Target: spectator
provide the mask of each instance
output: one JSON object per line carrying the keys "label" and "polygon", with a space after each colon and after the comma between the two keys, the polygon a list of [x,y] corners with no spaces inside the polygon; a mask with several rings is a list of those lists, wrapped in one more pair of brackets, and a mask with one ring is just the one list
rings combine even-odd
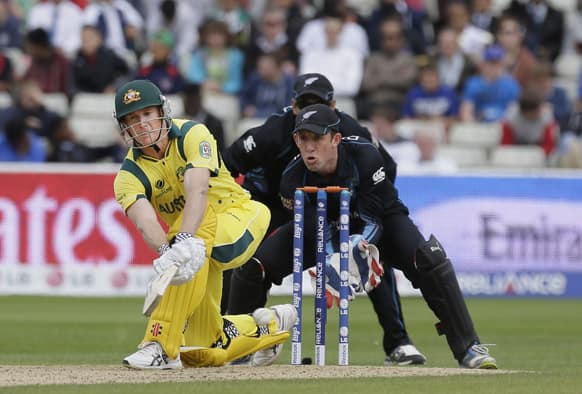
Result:
{"label": "spectator", "polygon": [[581,70],[578,82],[577,99],[570,117],[567,128],[562,130],[560,137],[559,149],[556,155],[556,165],[563,168],[582,168],[582,70]]}
{"label": "spectator", "polygon": [[118,145],[96,149],[91,149],[77,142],[74,133],[71,129],[67,119],[46,108],[43,103],[43,93],[37,81],[33,80],[25,80],[18,85],[13,98],[13,105],[3,110],[0,114],[0,129],[4,127],[8,120],[18,118],[24,120],[27,129],[48,143],[47,155],[48,161],[71,161],[84,162],[93,161],[109,157],[115,160],[120,156],[120,149]]}
{"label": "spectator", "polygon": [[117,87],[130,72],[129,68],[125,61],[117,54],[112,50],[103,45],[103,38],[100,31],[95,26],[85,25],[82,30],[81,47],[77,53],[73,63],[74,88],[76,92],[107,93],[113,93]]}
{"label": "spectator", "polygon": [[402,172],[416,172],[420,171],[426,173],[426,172],[437,173],[450,173],[458,170],[458,166],[453,160],[439,155],[438,147],[439,147],[437,138],[433,132],[429,129],[421,129],[415,130],[414,137],[414,142],[417,153],[410,157],[416,157],[416,160],[403,160],[398,163],[398,169]]}
{"label": "spectator", "polygon": [[293,42],[286,33],[287,23],[285,19],[285,10],[277,8],[267,8],[262,16],[258,27],[252,30],[251,39],[248,46],[245,51],[245,59],[244,74],[247,78],[256,66],[258,57],[263,54],[272,53],[276,53],[282,60],[282,67],[285,72],[290,75],[294,75],[297,73],[298,61],[298,53]]}
{"label": "spectator", "polygon": [[15,80],[15,76],[13,67],[12,62],[9,57],[8,57],[0,50],[0,92],[8,92],[10,91]]}
{"label": "spectator", "polygon": [[339,40],[340,35],[344,25],[343,19],[336,17],[328,16],[324,18],[324,26],[326,37],[326,45],[322,48],[310,50],[302,53],[300,59],[299,74],[316,73],[325,75],[334,87],[334,94],[338,97],[354,98],[358,93],[362,80],[363,75],[364,59],[359,51],[347,46],[341,46]]}
{"label": "spectator", "polygon": [[257,65],[257,71],[253,72],[245,82],[240,96],[241,112],[244,117],[266,118],[278,111],[289,103],[293,97],[294,78],[286,73],[282,70],[282,61],[274,54],[264,54],[259,57]]}
{"label": "spectator", "polygon": [[30,63],[24,74],[23,79],[33,79],[37,81],[44,93],[62,93],[66,95],[70,98],[72,95],[72,90],[71,65],[65,56],[58,50],[51,45],[47,32],[41,28],[29,31],[26,35],[25,42],[25,52],[30,55]]}
{"label": "spectator", "polygon": [[27,29],[32,30],[40,28],[45,30],[48,34],[50,42],[54,48],[58,48],[70,59],[74,57],[81,44],[82,16],[84,11],[71,1],[67,0],[49,0],[35,3],[30,10],[27,22]]}
{"label": "spectator", "polygon": [[467,78],[473,75],[477,72],[477,68],[472,59],[461,51],[458,44],[458,35],[455,30],[445,27],[438,32],[437,39],[436,52],[429,57],[430,61],[436,64],[438,69],[440,79],[443,84],[452,88],[458,93],[461,93],[462,89]]}
{"label": "spectator", "polygon": [[243,48],[248,45],[250,39],[251,25],[251,18],[248,12],[241,5],[241,0],[219,0],[215,2],[215,7],[213,11],[210,15],[210,18],[216,20],[221,21],[225,23],[232,38],[232,44],[239,48]]}
{"label": "spectator", "polygon": [[418,152],[413,141],[409,140],[398,134],[395,126],[399,118],[398,107],[390,102],[374,105],[370,113],[371,129],[373,135],[378,141],[393,158],[396,163],[404,161],[416,161],[418,158]]}
{"label": "spectator", "polygon": [[459,100],[455,91],[451,88],[441,83],[436,65],[429,63],[420,68],[419,75],[419,83],[408,92],[405,100],[402,112],[402,117],[409,118],[442,121],[447,128],[458,117],[459,107]]}
{"label": "spectator", "polygon": [[200,15],[194,12],[191,2],[170,0],[149,0],[144,4],[147,8],[147,16],[146,21],[147,35],[150,39],[160,31],[165,30],[171,33],[175,42],[173,55],[175,55],[178,61],[191,54],[198,44],[199,40],[198,28],[202,22],[204,15]]}
{"label": "spectator", "polygon": [[84,163],[100,161],[111,162],[122,162],[127,152],[126,146],[119,143],[114,143],[100,147],[89,147],[78,141],[76,137],[75,132],[71,127],[68,118],[62,118],[58,128],[56,148],[51,153],[48,160],[54,162],[71,162]]}
{"label": "spectator", "polygon": [[496,14],[492,8],[493,4],[493,0],[471,0],[471,23],[475,26],[483,30],[493,33],[496,29],[498,18]]}
{"label": "spectator", "polygon": [[546,0],[512,0],[504,12],[515,16],[525,28],[525,44],[534,54],[538,59],[554,62],[560,53],[564,37],[565,23],[564,16],[562,12],[549,5]]}
{"label": "spectator", "polygon": [[8,120],[16,118],[24,119],[28,130],[33,131],[36,135],[49,141],[51,147],[54,148],[54,144],[56,143],[58,130],[62,117],[56,113],[46,108],[43,103],[43,93],[37,80],[24,80],[17,85],[14,91],[12,106],[4,109],[0,114],[0,129],[4,127]]}
{"label": "spectator", "polygon": [[488,31],[471,24],[471,15],[467,3],[462,0],[450,0],[447,4],[444,16],[440,22],[440,28],[445,27],[450,27],[457,33],[459,46],[463,53],[471,57],[475,62],[479,61],[480,56],[485,46],[493,42],[493,34]]}
{"label": "spectator", "polygon": [[525,32],[518,19],[511,15],[507,14],[500,17],[497,30],[495,32],[497,42],[505,49],[505,63],[508,71],[519,83],[523,88],[531,75],[532,71],[536,66],[538,61],[529,49],[523,44],[524,32]]}
{"label": "spectator", "polygon": [[21,19],[13,12],[12,7],[9,1],[0,1],[0,49],[11,48],[21,48],[23,40],[21,26]]}
{"label": "spectator", "polygon": [[304,25],[297,39],[296,44],[297,48],[301,54],[311,51],[325,48],[327,41],[325,30],[325,17],[330,16],[340,18],[345,22],[342,27],[338,40],[339,46],[352,48],[360,52],[365,59],[370,53],[367,34],[364,28],[357,23],[346,19],[349,14],[347,6],[347,0],[324,0],[323,10],[318,14],[316,18],[309,21]]}
{"label": "spectator", "polygon": [[178,93],[183,89],[184,81],[182,76],[172,56],[174,45],[174,39],[172,33],[166,30],[162,30],[155,34],[149,42],[149,50],[151,57],[150,63],[140,68],[137,74],[138,78],[143,79],[148,79],[158,86],[163,94],[174,94]]}
{"label": "spectator", "polygon": [[9,120],[5,123],[3,132],[0,135],[0,161],[9,162],[44,162],[46,158],[45,148],[40,137],[29,131],[23,118],[18,117]]}
{"label": "spectator", "polygon": [[206,125],[206,126],[217,141],[218,150],[222,152],[225,146],[224,137],[224,130],[222,122],[220,119],[205,109],[202,104],[201,88],[200,85],[190,83],[186,83],[182,92],[182,97],[185,117]]}
{"label": "spectator", "polygon": [[134,52],[141,52],[144,46],[143,35],[143,27],[144,23],[143,18],[139,12],[127,0],[97,0],[92,2],[84,9],[83,18],[83,24],[88,24],[97,27],[101,32],[104,38],[105,46],[112,49],[121,56],[125,56],[129,53]]}
{"label": "spectator", "polygon": [[540,145],[548,157],[555,149],[559,136],[559,127],[553,116],[550,106],[548,105],[542,92],[526,89],[521,93],[518,103],[514,103],[508,110],[507,115],[503,123],[503,132],[501,142],[502,145]]}
{"label": "spectator", "polygon": [[400,18],[391,18],[382,22],[380,29],[382,40],[382,50],[373,52],[365,64],[361,90],[362,97],[359,102],[358,115],[363,118],[368,118],[368,107],[391,100],[400,109],[406,94],[415,82],[417,75],[417,69],[414,57],[405,49],[406,43]]}
{"label": "spectator", "polygon": [[582,26],[582,0],[577,0],[575,8],[566,14],[564,41],[562,49],[562,53],[574,53],[582,55],[582,29],[579,28]]}
{"label": "spectator", "polygon": [[297,39],[306,21],[304,15],[308,15],[311,5],[307,2],[300,3],[292,0],[269,0],[270,5],[273,7],[278,8],[283,10],[285,14],[286,26],[286,32],[290,42],[294,45],[297,41]]}
{"label": "spectator", "polygon": [[553,112],[553,116],[560,126],[560,130],[565,131],[569,129],[569,124],[573,109],[573,105],[565,89],[561,86],[557,86],[554,82],[554,75],[551,64],[547,62],[543,62],[538,64],[533,68],[529,79],[526,83],[526,87],[539,92],[545,97],[546,102],[548,102]]}
{"label": "spectator", "polygon": [[202,28],[200,47],[193,53],[189,67],[185,75],[189,81],[197,84],[201,84],[205,92],[218,93],[225,93],[235,95],[239,93],[242,83],[242,70],[244,58],[243,52],[231,45],[231,36],[225,23],[219,21],[211,20],[205,23]]}
{"label": "spectator", "polygon": [[416,9],[410,6],[407,1],[401,0],[380,0],[378,6],[372,10],[366,24],[370,47],[374,51],[380,49],[381,45],[380,34],[380,26],[383,20],[389,18],[396,16],[400,16],[403,21],[404,31],[407,38],[410,49],[415,55],[425,54],[433,42],[434,32],[425,9]]}
{"label": "spectator", "polygon": [[504,62],[505,56],[504,48],[496,44],[486,46],[483,55],[483,60],[480,66],[480,73],[468,79],[465,86],[461,103],[460,114],[460,120],[465,121],[494,122],[502,120],[505,116],[506,111],[510,104],[518,100],[520,92],[520,87],[517,81],[510,75],[506,71]]}

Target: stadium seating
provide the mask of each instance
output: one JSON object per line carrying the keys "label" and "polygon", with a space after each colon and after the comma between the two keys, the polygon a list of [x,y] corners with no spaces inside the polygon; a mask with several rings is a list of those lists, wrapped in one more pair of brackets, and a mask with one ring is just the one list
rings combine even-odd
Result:
{"label": "stadium seating", "polygon": [[43,96],[43,102],[45,107],[63,116],[67,116],[69,113],[69,104],[68,99],[66,95],[62,93],[45,93]]}
{"label": "stadium seating", "polygon": [[243,134],[249,129],[260,125],[264,123],[266,119],[260,118],[241,118],[237,123],[237,135],[239,136]]}
{"label": "stadium seating", "polygon": [[9,107],[11,104],[12,106],[12,98],[10,94],[6,92],[0,92],[0,109],[3,109]]}
{"label": "stadium seating", "polygon": [[345,97],[337,97],[335,98],[336,102],[336,108],[342,111],[355,118],[357,117],[357,114],[356,105],[353,99]]}
{"label": "stadium seating", "polygon": [[502,132],[500,123],[489,123],[467,122],[459,122],[452,125],[450,130],[449,137],[450,144],[467,147],[478,147],[487,149],[491,149],[499,144]]}
{"label": "stadium seating", "polygon": [[22,77],[26,71],[29,62],[28,55],[24,54],[23,50],[16,48],[3,48],[2,50],[5,56],[9,58],[12,64],[14,72],[14,75],[17,79]]}
{"label": "stadium seating", "polygon": [[180,118],[184,117],[184,107],[183,100],[180,94],[173,94],[169,95],[165,95],[168,100],[170,105],[171,111],[171,116],[176,118]]}
{"label": "stadium seating", "polygon": [[101,147],[110,145],[119,141],[120,138],[117,126],[110,114],[110,117],[94,117],[72,116],[69,121],[72,129],[77,137],[79,141],[91,147]]}
{"label": "stadium seating", "polygon": [[76,94],[73,100],[71,110],[71,115],[76,116],[84,115],[91,116],[95,116],[107,114],[111,117],[114,107],[114,93],[89,93],[81,92]]}
{"label": "stadium seating", "polygon": [[488,158],[486,149],[478,147],[468,147],[448,145],[439,145],[438,152],[439,156],[451,159],[461,168],[478,167],[484,167],[488,165]]}
{"label": "stadium seating", "polygon": [[444,143],[446,138],[446,128],[444,122],[432,120],[400,119],[395,124],[396,132],[403,137],[409,139],[414,139],[415,133],[420,130],[427,130],[434,134],[436,141],[440,144]]}
{"label": "stadium seating", "polygon": [[225,142],[226,146],[230,145],[238,136],[237,123],[240,117],[240,110],[238,97],[231,95],[219,93],[203,93],[203,106],[210,112],[222,120],[225,133]]}
{"label": "stadium seating", "polygon": [[74,98],[71,105],[70,118],[70,124],[80,141],[92,147],[105,146],[116,142],[119,138],[115,123],[112,116],[114,105],[114,94],[84,93],[78,93]]}
{"label": "stadium seating", "polygon": [[490,165],[493,167],[497,167],[517,169],[535,169],[544,168],[546,165],[546,159],[544,151],[541,147],[533,145],[523,146],[499,146],[493,149],[491,153]]}

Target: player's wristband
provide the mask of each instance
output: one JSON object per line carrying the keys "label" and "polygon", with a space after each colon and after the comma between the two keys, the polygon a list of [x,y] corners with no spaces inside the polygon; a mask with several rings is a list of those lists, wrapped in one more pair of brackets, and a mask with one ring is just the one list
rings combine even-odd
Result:
{"label": "player's wristband", "polygon": [[164,243],[163,244],[159,246],[158,251],[159,255],[161,256],[167,252],[170,248],[170,246],[168,244]]}
{"label": "player's wristband", "polygon": [[191,233],[184,232],[180,232],[178,233],[177,233],[174,239],[174,242],[178,242],[182,241],[186,239],[193,238],[193,237]]}

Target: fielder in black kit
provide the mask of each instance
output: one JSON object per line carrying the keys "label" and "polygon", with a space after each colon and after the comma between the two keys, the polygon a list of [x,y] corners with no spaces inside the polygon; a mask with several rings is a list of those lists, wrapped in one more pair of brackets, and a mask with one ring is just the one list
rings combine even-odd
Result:
{"label": "fielder in black kit", "polygon": [[[401,269],[415,288],[419,288],[427,304],[440,321],[437,325],[439,334],[444,334],[451,350],[460,367],[476,369],[497,369],[496,360],[490,356],[487,347],[481,345],[457,281],[453,266],[442,246],[432,234],[427,241],[409,217],[407,208],[398,197],[397,189],[384,173],[384,160],[375,146],[359,137],[342,137],[334,126],[338,120],[337,115],[325,105],[313,105],[304,108],[297,116],[294,138],[301,154],[292,161],[282,175],[280,192],[283,205],[292,209],[294,192],[298,186],[341,186],[351,189],[350,214],[350,234],[360,233],[372,244],[377,246],[385,264]],[[264,282],[280,283],[281,279],[292,272],[293,221],[282,226],[262,243],[255,255],[264,268]],[[307,266],[315,260],[315,199],[312,195],[305,199],[304,260]],[[328,194],[328,222],[338,221],[338,195]],[[256,285],[255,293],[260,294],[263,289]]]}
{"label": "fielder in black kit", "polygon": [[[332,85],[325,76],[315,73],[299,75],[295,84],[295,96],[290,107],[285,108],[282,112],[269,117],[264,124],[249,130],[240,137],[222,153],[225,163],[235,177],[244,173],[243,187],[251,192],[253,198],[267,205],[271,211],[271,221],[268,233],[293,219],[291,213],[282,206],[279,194],[279,187],[283,171],[288,164],[299,152],[293,140],[296,114],[305,106],[318,103],[326,105],[333,110],[339,120],[338,130],[341,134],[358,136],[368,141],[373,141],[370,132],[349,115],[336,109]],[[406,330],[401,310],[400,300],[396,287],[393,270],[387,269],[383,280],[378,287],[368,293],[383,331],[383,347],[386,355],[385,364],[392,365],[425,364],[426,358],[414,346]],[[256,309],[256,305],[264,305],[266,301],[266,294],[272,283],[260,282],[264,287],[260,298],[252,299],[246,293],[254,290],[261,279],[256,258],[232,272],[229,296],[223,294],[223,299],[229,299],[227,310],[229,314],[248,313]],[[384,170],[390,181],[394,182],[396,175],[396,164],[390,155],[380,147]],[[392,196],[386,195],[385,199],[390,200]]]}

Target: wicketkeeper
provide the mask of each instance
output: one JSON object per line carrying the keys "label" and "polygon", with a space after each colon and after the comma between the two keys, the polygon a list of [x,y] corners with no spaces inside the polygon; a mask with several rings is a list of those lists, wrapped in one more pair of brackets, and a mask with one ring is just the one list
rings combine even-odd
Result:
{"label": "wicketkeeper", "polygon": [[[233,179],[220,160],[215,140],[205,126],[188,120],[171,118],[169,103],[154,84],[145,80],[134,80],[119,88],[115,97],[115,117],[125,140],[131,147],[114,182],[115,196],[148,245],[160,253],[152,265],[158,276],[176,266],[177,271],[158,305],[153,309],[138,351],[123,359],[124,366],[141,369],[173,369],[185,366],[219,366],[254,352],[262,361],[259,365],[267,365],[275,361],[298,314],[292,304],[256,309],[252,315],[221,316],[222,271],[240,266],[252,256],[264,236],[269,224],[270,213],[266,206],[253,200]],[[166,233],[157,217],[169,227]]]}
{"label": "wicketkeeper", "polygon": [[[352,239],[350,252],[358,268],[361,283],[367,288],[371,288],[380,273],[374,268],[374,251],[370,251],[370,245],[376,245],[384,262],[402,270],[415,288],[419,288],[427,304],[439,320],[438,327],[439,334],[445,335],[450,348],[460,367],[487,369],[497,368],[496,360],[490,356],[487,348],[481,344],[459,287],[453,266],[440,243],[431,235],[427,241],[409,217],[408,209],[398,197],[398,191],[385,174],[382,156],[376,147],[368,141],[356,136],[343,138],[338,129],[339,119],[336,113],[325,104],[306,105],[297,116],[293,137],[300,153],[287,167],[282,175],[280,189],[282,204],[292,210],[295,189],[306,186],[339,186],[351,190],[350,213],[350,233],[356,235]],[[292,221],[280,227],[264,241],[255,254],[254,260],[243,266],[250,273],[255,269],[254,275],[250,275],[245,300],[260,304],[266,297],[266,292],[272,283],[280,284],[283,278],[292,273],[294,225]],[[314,266],[316,243],[316,196],[309,193],[305,199],[304,246],[303,260],[306,267]],[[338,221],[339,195],[331,193],[327,199],[327,218],[330,223]],[[361,243],[363,239],[369,242],[367,248]],[[387,280],[385,273],[381,280]],[[360,256],[361,251],[367,252]]]}

